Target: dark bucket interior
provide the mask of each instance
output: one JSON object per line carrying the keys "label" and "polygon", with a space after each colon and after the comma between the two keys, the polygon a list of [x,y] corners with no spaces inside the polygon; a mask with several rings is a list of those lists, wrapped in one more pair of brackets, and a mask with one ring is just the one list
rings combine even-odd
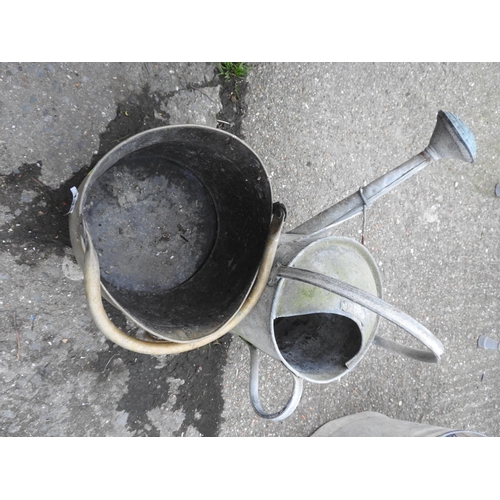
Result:
{"label": "dark bucket interior", "polygon": [[274,334],[277,345],[283,357],[289,365],[297,371],[318,382],[330,380],[340,375],[347,370],[346,363],[350,360],[360,351],[362,344],[362,337],[361,332],[356,322],[345,316],[333,313],[315,313],[286,317],[279,317],[274,320]]}
{"label": "dark bucket interior", "polygon": [[84,203],[84,217],[100,260],[102,282],[114,299],[130,314],[150,331],[169,340],[180,341],[198,339],[219,328],[236,313],[251,288],[261,260],[268,233],[272,207],[271,191],[265,171],[257,156],[237,138],[217,130],[200,127],[167,127],[157,130],[158,138],[155,143],[144,146],[144,138],[138,139],[137,149],[118,159],[93,182]]}

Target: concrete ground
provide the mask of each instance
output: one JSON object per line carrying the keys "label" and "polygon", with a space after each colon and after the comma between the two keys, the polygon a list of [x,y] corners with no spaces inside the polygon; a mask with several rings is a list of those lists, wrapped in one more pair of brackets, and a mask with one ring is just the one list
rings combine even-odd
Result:
{"label": "concrete ground", "polygon": [[[494,193],[500,179],[498,133],[500,122],[499,64],[253,63],[237,94],[216,75],[214,63],[45,63],[4,63],[0,65],[0,381],[0,436],[308,436],[327,421],[362,411],[377,411],[390,417],[449,428],[473,430],[492,436],[500,435],[499,402],[500,352],[477,348],[477,337],[482,334],[499,340],[499,243],[500,199]],[[122,140],[142,130],[168,124],[188,123],[222,127],[242,137],[262,158],[271,180],[275,200],[287,205],[287,231],[421,151],[428,144],[439,109],[456,113],[476,136],[478,155],[474,165],[448,160],[434,164],[378,201],[367,213],[364,242],[380,267],[385,300],[421,322],[440,339],[446,349],[439,365],[423,364],[373,346],[353,371],[338,381],[324,385],[305,382],[302,399],[294,414],[282,422],[269,422],[255,415],[248,398],[249,352],[242,340],[229,334],[205,348],[176,356],[154,357],[132,353],[110,343],[94,326],[87,310],[82,277],[69,244],[66,215],[71,203],[70,187],[76,186],[103,155]],[[260,384],[263,407],[274,412],[287,400],[292,378],[283,365],[263,355]],[[361,240],[361,216],[338,226],[336,234]],[[416,346],[406,333],[382,319],[379,334]],[[107,311],[118,325],[133,334],[138,330],[110,307]]]}

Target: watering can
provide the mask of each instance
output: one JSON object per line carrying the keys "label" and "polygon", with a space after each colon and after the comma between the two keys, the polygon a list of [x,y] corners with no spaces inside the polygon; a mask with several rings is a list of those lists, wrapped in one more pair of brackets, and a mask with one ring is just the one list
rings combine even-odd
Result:
{"label": "watering can", "polygon": [[[82,268],[89,311],[96,325],[107,338],[128,350],[154,355],[175,354],[201,347],[230,332],[242,338],[251,349],[250,400],[258,416],[277,422],[291,415],[300,401],[304,380],[324,384],[340,379],[357,365],[373,343],[422,362],[437,362],[444,351],[442,344],[426,327],[383,300],[379,269],[365,246],[351,239],[330,235],[330,230],[367,209],[374,201],[430,164],[444,158],[473,162],[476,152],[474,136],[453,113],[440,111],[429,145],[419,154],[286,234],[281,233],[287,211],[281,203],[273,202],[271,188],[263,163],[250,147],[230,133],[208,127],[187,125],[162,127],[143,132],[122,142],[101,159],[78,189],[79,195],[70,218],[70,237],[77,261]],[[270,414],[261,407],[258,391],[259,352],[264,352],[287,367],[295,380],[291,397],[282,410]],[[413,349],[376,335],[380,316],[386,318],[420,341],[426,349]],[[151,335],[151,341],[130,336],[115,326],[104,311],[103,298]]]}

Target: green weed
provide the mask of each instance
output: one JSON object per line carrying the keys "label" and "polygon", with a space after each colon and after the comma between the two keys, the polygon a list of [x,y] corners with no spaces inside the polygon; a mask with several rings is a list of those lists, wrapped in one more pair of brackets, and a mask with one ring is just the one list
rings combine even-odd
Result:
{"label": "green weed", "polygon": [[249,70],[249,66],[245,63],[241,62],[220,62],[217,68],[220,74],[223,77],[225,81],[229,81],[234,78],[236,79],[243,78],[247,76]]}

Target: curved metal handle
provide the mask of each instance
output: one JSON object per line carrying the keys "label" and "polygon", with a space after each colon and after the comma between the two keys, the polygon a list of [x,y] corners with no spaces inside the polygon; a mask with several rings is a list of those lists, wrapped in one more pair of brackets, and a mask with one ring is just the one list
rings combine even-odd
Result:
{"label": "curved metal handle", "polygon": [[277,277],[292,279],[304,282],[327,290],[350,300],[380,315],[403,329],[427,347],[431,352],[407,347],[386,339],[378,338],[376,344],[398,353],[423,362],[438,362],[445,349],[440,341],[429,330],[405,313],[372,294],[337,279],[317,273],[303,269],[283,266],[278,269]]}
{"label": "curved metal handle", "polygon": [[254,411],[261,417],[273,421],[280,421],[286,419],[294,412],[300,401],[303,389],[303,379],[292,373],[294,380],[294,384],[291,397],[285,406],[281,411],[271,414],[264,411],[260,403],[260,400],[258,392],[259,364],[259,352],[257,348],[245,340],[250,350],[250,398]]}
{"label": "curved metal handle", "polygon": [[[90,314],[96,326],[107,338],[116,344],[124,348],[138,353],[154,355],[175,354],[203,346],[207,338],[205,338],[201,341],[183,344],[166,341],[148,341],[137,339],[128,335],[117,327],[109,318],[104,308],[102,300],[99,261],[95,250],[89,239],[85,254],[83,270],[85,291]],[[209,338],[208,342],[216,339],[214,338]]]}
{"label": "curved metal handle", "polygon": [[255,282],[249,295],[239,311],[226,323],[216,331],[201,339],[185,343],[179,343],[167,341],[148,341],[137,339],[128,335],[117,327],[109,318],[103,306],[101,291],[100,268],[97,253],[93,245],[89,233],[86,234],[86,244],[83,269],[85,290],[90,313],[94,322],[98,328],[108,339],[124,348],[138,353],[154,355],[161,355],[176,354],[196,349],[216,340],[234,328],[250,311],[255,305],[262,294],[267,284],[276,252],[286,213],[283,207],[276,206],[270,226],[270,230],[264,253]]}

